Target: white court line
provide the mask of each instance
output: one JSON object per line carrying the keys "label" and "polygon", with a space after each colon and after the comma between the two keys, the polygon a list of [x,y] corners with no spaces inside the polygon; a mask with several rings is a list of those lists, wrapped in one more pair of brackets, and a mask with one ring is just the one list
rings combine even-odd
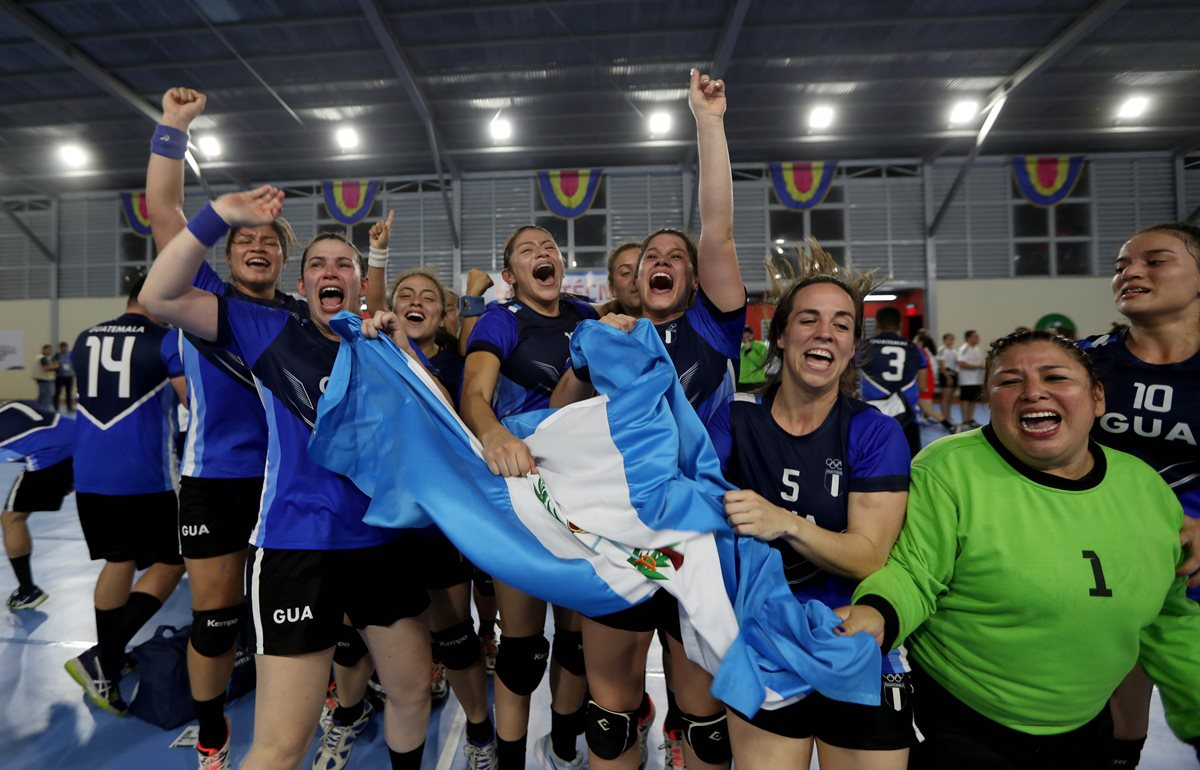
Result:
{"label": "white court line", "polygon": [[464,710],[459,706],[446,734],[442,749],[435,770],[449,770],[453,764],[458,752],[465,730],[466,719]]}

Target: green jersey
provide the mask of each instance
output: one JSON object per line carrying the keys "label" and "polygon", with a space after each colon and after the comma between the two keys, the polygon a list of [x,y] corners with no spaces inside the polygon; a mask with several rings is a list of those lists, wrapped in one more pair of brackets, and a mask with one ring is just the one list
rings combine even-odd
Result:
{"label": "green jersey", "polygon": [[911,657],[953,695],[988,718],[1011,728],[1039,736],[1074,730],[1094,717],[1137,661],[1159,685],[1171,728],[1182,739],[1200,736],[1200,606],[1185,597],[1185,582],[1173,574],[1181,558],[1182,506],[1152,468],[1130,455],[1091,444],[1096,468],[1077,482],[1030,469],[1018,462],[987,428],[939,440],[914,458],[906,522],[885,568],[863,580],[853,598],[880,597],[895,610],[899,626],[896,643],[904,641]]}

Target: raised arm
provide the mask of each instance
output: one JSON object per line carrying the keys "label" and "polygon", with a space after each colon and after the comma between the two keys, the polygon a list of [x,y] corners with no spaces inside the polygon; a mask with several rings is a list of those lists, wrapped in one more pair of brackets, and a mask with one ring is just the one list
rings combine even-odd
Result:
{"label": "raised arm", "polygon": [[493,353],[486,351],[475,351],[468,355],[465,362],[460,410],[462,419],[483,445],[483,456],[493,474],[515,478],[537,470],[529,448],[501,424],[496,416],[491,403],[500,373],[500,360]]}
{"label": "raised arm", "polygon": [[689,104],[696,120],[699,166],[698,196],[701,232],[698,249],[699,285],[711,302],[721,311],[728,312],[744,306],[746,297],[740,273],[733,235],[733,198],[731,169],[723,119],[726,108],[724,83],[692,69],[689,93]]}
{"label": "raised arm", "polygon": [[230,227],[255,226],[269,223],[281,214],[284,192],[274,187],[265,185],[251,191],[223,195],[203,209],[167,244],[153,264],[140,295],[140,301],[155,317],[179,327],[185,331],[210,341],[216,340],[218,333],[218,302],[214,294],[192,287],[192,282],[209,248],[224,236]]}
{"label": "raised arm", "polygon": [[183,209],[184,197],[184,156],[187,146],[188,130],[192,121],[202,113],[206,103],[205,95],[192,89],[178,87],[167,90],[162,99],[163,120],[156,128],[151,144],[151,154],[147,169],[146,188],[147,207],[156,246],[161,251],[188,223]]}
{"label": "raised arm", "polygon": [[395,212],[388,211],[387,217],[376,222],[369,231],[370,247],[368,258],[367,310],[372,316],[378,311],[389,309],[390,300],[387,296],[386,273],[390,232]]}
{"label": "raised arm", "polygon": [[[468,271],[467,286],[462,298],[475,297],[481,301],[484,294],[494,283],[489,274],[483,270],[476,267]],[[466,356],[469,339],[482,311],[482,307],[479,307],[474,315],[466,315],[460,311],[460,327],[458,339],[458,351],[460,355]]]}

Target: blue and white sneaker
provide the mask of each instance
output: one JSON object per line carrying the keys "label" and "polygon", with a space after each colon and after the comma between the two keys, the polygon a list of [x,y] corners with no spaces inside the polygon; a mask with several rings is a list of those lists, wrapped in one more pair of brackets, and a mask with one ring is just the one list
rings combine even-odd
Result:
{"label": "blue and white sneaker", "polygon": [[14,612],[33,609],[39,606],[50,596],[37,586],[33,585],[28,590],[23,590],[19,587],[11,593],[6,603],[8,608]]}
{"label": "blue and white sneaker", "polygon": [[362,714],[351,725],[342,725],[332,718],[329,726],[322,738],[321,745],[314,758],[311,770],[342,770],[346,765],[355,742],[370,720],[373,710],[369,702],[364,700]]}
{"label": "blue and white sneaker", "polygon": [[89,700],[99,708],[117,716],[124,716],[128,710],[128,705],[123,701],[119,689],[118,682],[105,676],[96,649],[94,647],[65,662],[64,667],[68,673],[84,690]]}
{"label": "blue and white sneaker", "polygon": [[539,766],[545,770],[582,770],[584,763],[584,753],[577,751],[575,758],[571,761],[567,761],[560,758],[554,752],[550,733],[541,737],[535,745],[534,753]]}
{"label": "blue and white sneaker", "polygon": [[477,746],[467,739],[464,746],[464,751],[468,770],[496,770],[498,763],[496,755],[496,749],[497,745],[495,739],[481,746]]}

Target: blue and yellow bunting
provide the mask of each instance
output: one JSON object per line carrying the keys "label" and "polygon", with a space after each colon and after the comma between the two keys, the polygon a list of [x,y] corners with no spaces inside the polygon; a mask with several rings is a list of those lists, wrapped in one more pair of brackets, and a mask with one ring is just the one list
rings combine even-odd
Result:
{"label": "blue and yellow bunting", "polygon": [[1080,177],[1084,162],[1083,155],[1061,156],[1031,156],[1013,156],[1012,163],[1014,180],[1023,197],[1030,203],[1042,207],[1053,207],[1071,194]]}
{"label": "blue and yellow bunting", "polygon": [[152,234],[151,225],[145,193],[120,193],[122,207],[126,220],[133,231],[142,236],[147,237]]}
{"label": "blue and yellow bunting", "polygon": [[594,202],[602,177],[601,168],[569,169],[538,172],[538,187],[547,210],[555,216],[564,219],[572,219],[577,218],[587,212]]}
{"label": "blue and yellow bunting", "polygon": [[364,219],[370,212],[379,186],[379,180],[334,180],[321,182],[326,209],[331,217],[342,224],[355,225]]}
{"label": "blue and yellow bunting", "polygon": [[769,172],[777,198],[782,205],[792,210],[808,210],[820,204],[826,196],[835,176],[837,161],[816,161],[812,162],[769,162]]}

